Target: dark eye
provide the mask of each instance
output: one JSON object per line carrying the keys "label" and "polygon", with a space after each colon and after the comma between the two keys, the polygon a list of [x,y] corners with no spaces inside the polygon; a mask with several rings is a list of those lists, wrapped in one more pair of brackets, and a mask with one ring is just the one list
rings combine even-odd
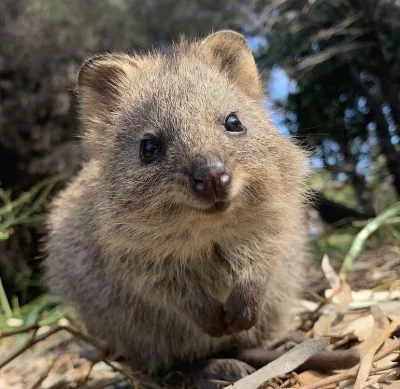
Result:
{"label": "dark eye", "polygon": [[236,133],[245,133],[246,129],[235,114],[231,113],[226,117],[225,122],[225,127],[226,131]]}
{"label": "dark eye", "polygon": [[140,149],[140,157],[143,162],[148,163],[160,158],[161,156],[162,147],[161,146],[161,142],[157,139],[153,137],[149,136],[147,136],[141,140]]}

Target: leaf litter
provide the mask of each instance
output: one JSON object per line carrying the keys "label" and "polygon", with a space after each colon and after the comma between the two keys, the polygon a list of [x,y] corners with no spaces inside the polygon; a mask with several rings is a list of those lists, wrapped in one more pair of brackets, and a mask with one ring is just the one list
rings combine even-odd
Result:
{"label": "leaf litter", "polygon": [[[358,273],[358,278],[344,277],[337,272],[326,255],[320,269],[325,281],[320,276],[318,284],[325,283],[324,297],[318,301],[303,299],[298,306],[295,334],[298,340],[274,360],[253,373],[230,385],[228,389],[242,389],[295,388],[312,389],[381,388],[400,389],[400,283],[397,274],[388,281],[388,267],[384,264],[375,267],[374,273],[361,263],[358,269],[369,277],[374,274],[376,284],[370,289],[365,288],[365,277]],[[138,372],[132,372],[118,363],[108,360],[102,344],[86,335],[72,323],[64,318],[55,325],[50,326],[31,323],[24,328],[19,321],[17,327],[0,333],[0,389],[68,389],[72,388],[95,389],[119,389],[138,388],[157,389],[166,385]],[[86,350],[89,345],[98,357],[92,360],[81,350]],[[380,284],[375,272],[383,267],[384,281]],[[24,335],[24,341],[15,346],[20,335]],[[276,343],[271,349],[278,350],[283,344]],[[400,262],[391,259],[396,267]],[[186,382],[183,387],[191,387]]]}

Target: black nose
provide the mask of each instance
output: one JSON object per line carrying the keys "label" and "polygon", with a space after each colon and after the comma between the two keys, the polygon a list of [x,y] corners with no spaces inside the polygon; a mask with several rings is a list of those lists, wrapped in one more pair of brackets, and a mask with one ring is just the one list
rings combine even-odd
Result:
{"label": "black nose", "polygon": [[196,160],[192,168],[192,173],[190,177],[190,182],[194,191],[203,196],[215,201],[224,201],[227,196],[227,189],[231,180],[230,171],[218,157],[214,156],[207,156]]}

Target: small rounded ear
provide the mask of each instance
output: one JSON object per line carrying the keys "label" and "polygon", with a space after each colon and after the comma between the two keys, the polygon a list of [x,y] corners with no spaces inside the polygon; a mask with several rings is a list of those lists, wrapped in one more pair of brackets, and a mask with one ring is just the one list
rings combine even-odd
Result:
{"label": "small rounded ear", "polygon": [[262,98],[263,90],[258,71],[253,55],[243,35],[231,30],[223,30],[210,35],[203,40],[200,45],[200,49],[207,60],[214,64],[223,72],[225,72],[229,79],[234,82],[251,98],[257,99]]}
{"label": "small rounded ear", "polygon": [[78,77],[78,83],[79,93],[83,95],[87,93],[97,94],[100,97],[115,98],[118,94],[118,84],[125,76],[123,65],[121,62],[123,59],[121,55],[104,54],[94,56],[86,60],[81,67]]}
{"label": "small rounded ear", "polygon": [[89,147],[102,144],[107,128],[111,121],[113,112],[117,111],[123,100],[123,93],[127,89],[137,73],[137,66],[134,58],[126,54],[103,54],[89,58],[82,66],[79,72],[78,79],[78,93],[81,119],[84,129],[86,143],[89,143]]}
{"label": "small rounded ear", "polygon": [[84,62],[79,72],[78,79],[78,88],[81,108],[85,110],[85,105],[89,105],[93,108],[94,106],[109,111],[120,97],[127,84],[127,79],[131,77],[136,69],[135,59],[125,54],[102,54],[90,58]]}

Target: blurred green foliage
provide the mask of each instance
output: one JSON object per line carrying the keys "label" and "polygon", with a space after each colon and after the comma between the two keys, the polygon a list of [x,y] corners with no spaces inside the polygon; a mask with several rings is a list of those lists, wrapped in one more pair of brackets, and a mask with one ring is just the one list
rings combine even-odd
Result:
{"label": "blurred green foliage", "polygon": [[[263,0],[250,1],[252,16],[253,34],[267,37],[268,45],[257,53],[259,65],[267,72],[276,65],[283,67],[292,81],[290,92],[287,100],[276,102],[276,108],[284,117],[283,121],[291,134],[299,139],[315,153],[317,166],[324,169],[324,180],[348,183],[335,190],[328,188],[326,194],[368,210],[381,210],[400,195],[400,26],[400,3],[388,0],[326,0],[322,1],[292,0],[267,1]],[[386,204],[376,204],[373,191],[386,192]]]}
{"label": "blurred green foliage", "polygon": [[11,199],[11,190],[5,190],[0,187],[0,240],[7,240],[13,232],[16,226],[24,224],[35,224],[43,220],[43,212],[42,208],[50,192],[60,178],[58,177],[53,177],[40,182],[28,191],[21,194],[15,199]]}

